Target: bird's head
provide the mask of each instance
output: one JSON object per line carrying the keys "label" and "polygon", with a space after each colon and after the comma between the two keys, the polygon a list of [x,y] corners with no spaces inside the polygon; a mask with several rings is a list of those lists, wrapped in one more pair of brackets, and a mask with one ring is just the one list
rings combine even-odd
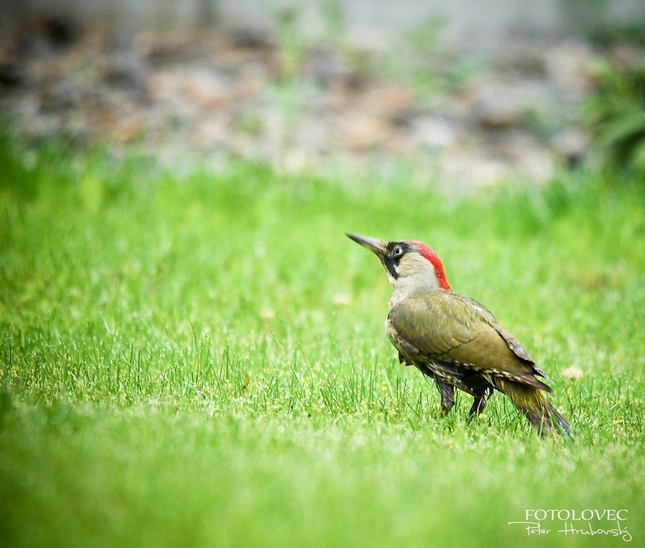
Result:
{"label": "bird's head", "polygon": [[427,245],[419,241],[409,240],[386,242],[382,240],[355,234],[347,233],[349,238],[374,252],[380,259],[387,273],[389,281],[394,289],[394,300],[441,289],[446,290],[452,290],[446,277],[442,263],[437,254]]}

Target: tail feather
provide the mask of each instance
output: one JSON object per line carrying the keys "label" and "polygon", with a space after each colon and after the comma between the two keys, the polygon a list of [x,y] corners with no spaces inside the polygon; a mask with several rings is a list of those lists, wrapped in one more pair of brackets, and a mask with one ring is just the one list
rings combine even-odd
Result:
{"label": "tail feather", "polygon": [[547,401],[549,411],[551,415],[556,421],[563,432],[567,434],[569,437],[573,437],[573,432],[569,424],[559,412],[555,409],[551,403]]}
{"label": "tail feather", "polygon": [[506,395],[520,412],[525,415],[534,428],[542,435],[554,429],[554,425],[569,436],[572,435],[571,428],[568,423],[546,398],[543,392],[535,387],[503,379],[495,379],[496,388]]}

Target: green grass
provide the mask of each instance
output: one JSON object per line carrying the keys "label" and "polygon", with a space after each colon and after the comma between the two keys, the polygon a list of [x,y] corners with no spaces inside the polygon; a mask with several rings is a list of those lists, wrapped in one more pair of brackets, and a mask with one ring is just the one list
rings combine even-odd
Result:
{"label": "green grass", "polygon": [[[403,168],[388,179],[375,175],[357,180],[280,176],[265,167],[239,162],[218,174],[199,172],[178,180],[142,160],[112,161],[99,154],[80,155],[47,148],[35,154],[16,151],[4,140],[0,145],[0,425],[0,536],[5,546],[339,546],[611,546],[624,544],[622,538],[557,534],[561,521],[542,521],[551,534],[529,538],[524,528],[508,521],[524,521],[526,509],[626,509],[633,546],[645,545],[644,363],[645,359],[645,201],[635,185],[613,188],[589,174],[568,174],[542,190],[511,187],[453,201],[411,180]],[[469,398],[461,397],[450,417],[440,417],[438,392],[418,371],[400,365],[382,329],[390,289],[376,257],[344,237],[344,230],[380,237],[421,239],[433,246],[443,259],[453,288],[485,302],[554,379],[554,402],[576,430],[576,442],[539,438],[499,393],[492,399],[485,415],[468,423]],[[559,374],[572,364],[584,371],[584,378],[573,384]],[[594,521],[594,529],[616,524]]]}

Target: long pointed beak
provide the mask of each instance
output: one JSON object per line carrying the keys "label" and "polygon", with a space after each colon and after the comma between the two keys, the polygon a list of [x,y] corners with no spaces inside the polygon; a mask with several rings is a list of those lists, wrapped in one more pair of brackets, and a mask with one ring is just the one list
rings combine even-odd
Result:
{"label": "long pointed beak", "polygon": [[383,257],[386,251],[387,242],[377,239],[365,236],[355,234],[351,233],[345,233],[348,237],[357,243],[369,249],[373,252],[379,257]]}

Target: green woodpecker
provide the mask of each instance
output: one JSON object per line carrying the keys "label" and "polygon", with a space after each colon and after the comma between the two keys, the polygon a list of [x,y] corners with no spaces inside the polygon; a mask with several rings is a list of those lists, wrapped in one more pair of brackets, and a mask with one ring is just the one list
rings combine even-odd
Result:
{"label": "green woodpecker", "polygon": [[399,352],[399,362],[415,366],[424,374],[434,379],[441,395],[441,405],[444,413],[448,413],[454,404],[454,386],[475,398],[469,413],[481,413],[494,390],[502,391],[540,433],[553,429],[554,421],[565,433],[570,434],[570,425],[547,400],[544,394],[553,390],[541,380],[549,378],[535,363],[527,351],[515,337],[503,327],[486,307],[472,298],[453,292],[446,277],[442,263],[436,253],[426,244],[412,240],[389,242],[349,233],[348,237],[375,253],[383,264],[393,291],[385,327],[389,339]]}

